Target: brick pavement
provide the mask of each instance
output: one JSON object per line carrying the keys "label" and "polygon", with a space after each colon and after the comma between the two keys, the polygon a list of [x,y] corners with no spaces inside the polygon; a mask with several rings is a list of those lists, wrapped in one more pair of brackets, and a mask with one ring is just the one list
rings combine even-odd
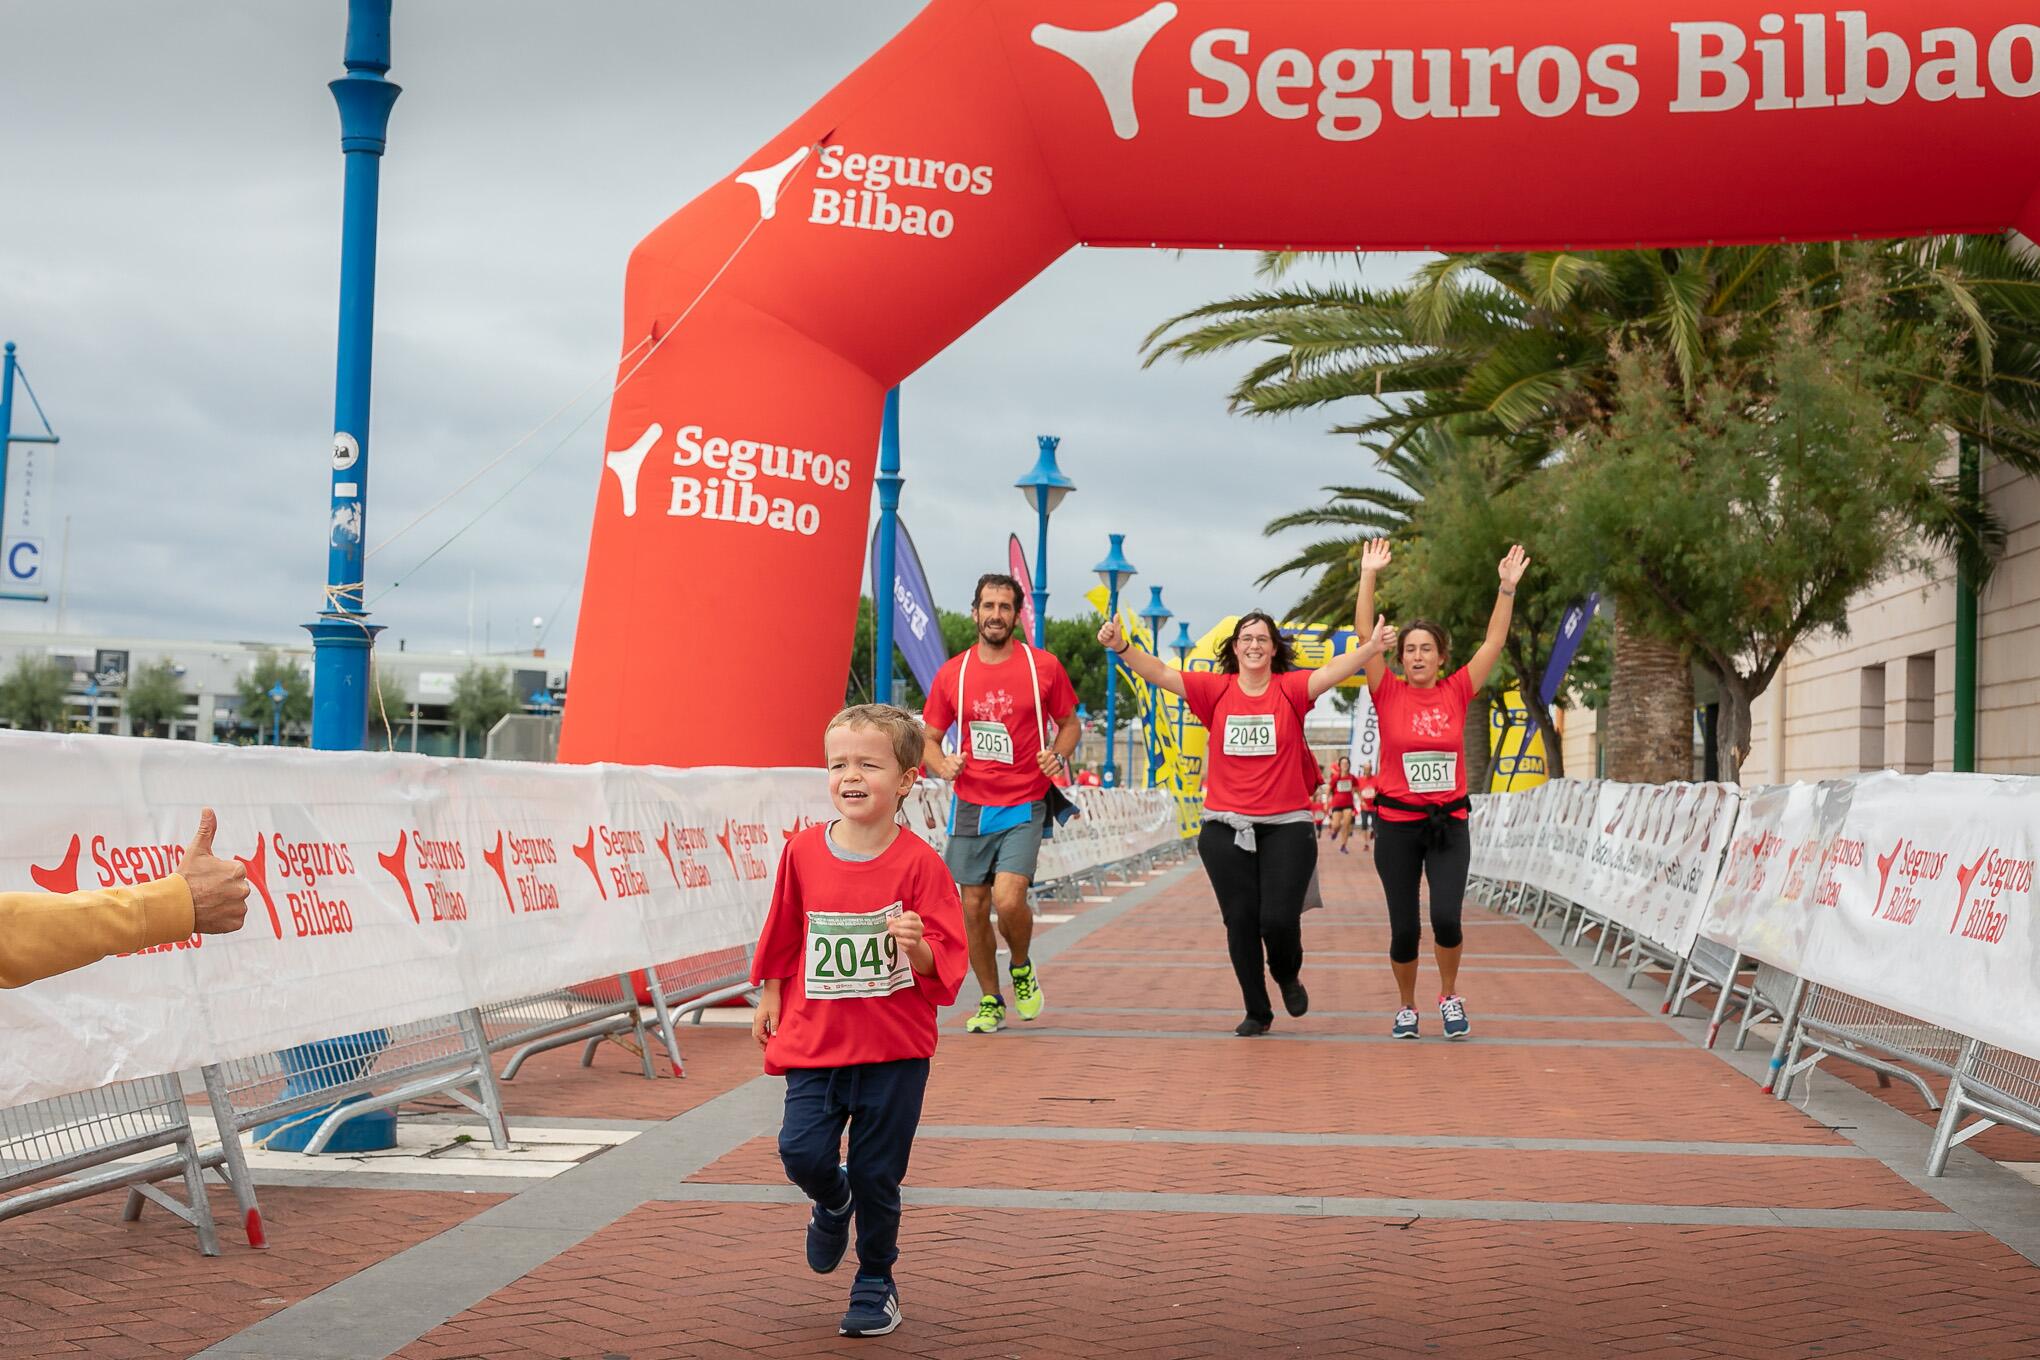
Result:
{"label": "brick pavement", "polygon": [[[265,1191],[277,1248],[204,1262],[162,1215],[123,1228],[112,1196],[0,1227],[0,1268],[30,1292],[0,1290],[5,1354],[173,1355],[224,1337],[214,1354],[321,1360],[400,1354],[413,1360],[602,1360],[751,1355],[1522,1356],[2040,1355],[2040,1266],[1953,1213],[1897,1154],[1891,1166],[1757,1085],[1570,961],[1517,920],[1473,912],[1464,981],[1477,1027],[1473,1042],[1409,1044],[1377,1042],[1393,1003],[1379,890],[1359,855],[1326,860],[1327,908],[1305,918],[1313,1013],[1258,1041],[1230,1036],[1239,1009],[1209,891],[1196,871],[1041,933],[1050,1011],[1040,1024],[969,1039],[947,1020],[910,1182],[900,1270],[907,1323],[893,1338],[853,1345],[833,1335],[849,1275],[815,1278],[800,1264],[802,1210],[782,1181],[771,1141],[776,1097],[743,1030],[686,1029],[689,1081],[644,1083],[628,1054],[606,1046],[591,1074],[555,1052],[505,1089],[513,1117],[674,1120],[661,1162],[630,1144],[457,1227],[493,1199],[447,1192]],[[168,1293],[190,1300],[179,1320],[137,1302]],[[516,1267],[482,1269],[520,1233]],[[112,1335],[73,1338],[84,1313]]]}

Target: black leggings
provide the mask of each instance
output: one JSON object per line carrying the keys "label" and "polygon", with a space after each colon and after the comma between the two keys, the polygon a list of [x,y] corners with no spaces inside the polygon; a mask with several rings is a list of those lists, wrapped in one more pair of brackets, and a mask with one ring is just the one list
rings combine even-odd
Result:
{"label": "black leggings", "polygon": [[1394,821],[1381,818],[1375,828],[1374,860],[1386,895],[1392,932],[1390,954],[1392,962],[1409,963],[1417,960],[1421,933],[1419,893],[1420,879],[1428,881],[1434,944],[1443,949],[1462,945],[1461,911],[1470,862],[1470,836],[1467,821],[1449,819],[1435,844],[1426,845],[1426,821]]}
{"label": "black leggings", "polygon": [[1229,956],[1240,987],[1247,1015],[1265,1023],[1274,1019],[1265,976],[1271,973],[1279,983],[1296,980],[1303,962],[1300,922],[1304,896],[1317,862],[1316,832],[1307,822],[1255,827],[1257,850],[1251,854],[1237,848],[1234,829],[1217,822],[1206,822],[1199,834],[1198,851],[1217,898],[1226,929]]}

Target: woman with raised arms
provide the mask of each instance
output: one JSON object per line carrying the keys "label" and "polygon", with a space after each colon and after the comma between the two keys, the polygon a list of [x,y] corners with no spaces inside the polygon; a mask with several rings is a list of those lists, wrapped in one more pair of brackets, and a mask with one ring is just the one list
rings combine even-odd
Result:
{"label": "woman with raised arms", "polygon": [[[1458,1040],[1471,1032],[1465,1004],[1456,989],[1463,944],[1461,909],[1470,864],[1469,807],[1463,757],[1466,718],[1472,695],[1485,685],[1505,644],[1517,588],[1530,559],[1515,545],[1498,565],[1499,588],[1482,644],[1465,666],[1453,672],[1445,629],[1422,619],[1405,624],[1391,646],[1402,674],[1391,673],[1381,652],[1371,655],[1364,664],[1379,723],[1381,754],[1375,801],[1374,860],[1384,888],[1391,924],[1390,958],[1402,1005],[1390,1031],[1395,1038],[1418,1038],[1415,996],[1420,936],[1419,884],[1428,881],[1434,952],[1440,979],[1439,1008],[1445,1037]],[[1364,547],[1355,622],[1372,615],[1377,577],[1393,558],[1387,540],[1370,540]]]}
{"label": "woman with raised arms", "polygon": [[1257,611],[1244,616],[1217,650],[1217,673],[1178,671],[1126,642],[1116,620],[1108,620],[1097,636],[1140,679],[1183,698],[1208,731],[1204,782],[1205,818],[1197,846],[1221,909],[1230,956],[1247,1013],[1234,1032],[1244,1038],[1265,1034],[1274,1022],[1266,976],[1273,975],[1291,1017],[1306,1014],[1309,998],[1300,977],[1303,955],[1299,916],[1318,856],[1310,802],[1321,775],[1305,740],[1304,720],[1317,698],[1383,655],[1392,633],[1382,621],[1363,645],[1314,670],[1297,670],[1290,645],[1269,614]]}

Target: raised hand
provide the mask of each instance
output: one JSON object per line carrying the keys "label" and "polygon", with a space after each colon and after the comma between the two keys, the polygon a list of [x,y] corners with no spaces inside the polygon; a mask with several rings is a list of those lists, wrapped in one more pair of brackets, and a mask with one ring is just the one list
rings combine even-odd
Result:
{"label": "raised hand", "polygon": [[1099,642],[1108,652],[1117,652],[1121,648],[1122,636],[1118,619],[1114,617],[1106,620],[1096,636]]}
{"label": "raised hand", "polygon": [[1368,540],[1363,546],[1361,564],[1363,572],[1377,574],[1388,567],[1392,560],[1392,552],[1389,542],[1386,538]]}
{"label": "raised hand", "polygon": [[198,829],[175,872],[184,878],[193,902],[195,931],[205,934],[231,933],[242,928],[249,891],[246,869],[239,861],[221,859],[213,853],[212,844],[217,828],[216,814],[208,807],[201,812]]}
{"label": "raised hand", "polygon": [[1513,590],[1519,582],[1530,562],[1521,545],[1513,545],[1498,565],[1498,573],[1501,585],[1504,589]]}

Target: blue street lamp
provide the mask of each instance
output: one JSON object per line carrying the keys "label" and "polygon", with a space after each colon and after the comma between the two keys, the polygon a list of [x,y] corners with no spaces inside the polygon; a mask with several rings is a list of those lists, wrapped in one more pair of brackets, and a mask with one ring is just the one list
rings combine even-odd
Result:
{"label": "blue street lamp", "polygon": [[328,579],[318,621],[303,626],[313,635],[314,658],[312,746],[326,750],[362,750],[366,738],[369,652],[380,626],[367,624],[364,603],[365,532],[380,161],[385,149],[389,116],[401,89],[385,77],[391,63],[391,0],[349,0],[342,77],[329,83],[341,121],[344,179],[338,336],[328,530]]}
{"label": "blue street lamp", "polygon": [[[1125,557],[1123,547],[1125,533],[1113,533],[1109,535],[1110,549],[1106,557],[1092,568],[1108,591],[1108,618],[1117,618],[1119,593],[1124,584],[1136,574],[1136,569]],[[1117,778],[1114,751],[1116,740],[1116,677],[1120,661],[1114,657],[1108,659],[1105,734],[1106,741],[1102,780],[1104,787],[1115,787]]]}
{"label": "blue street lamp", "polygon": [[1045,648],[1045,638],[1048,570],[1046,554],[1049,517],[1067,494],[1076,489],[1074,483],[1059,468],[1056,461],[1059,436],[1037,436],[1039,455],[1036,465],[1015,483],[1038,517],[1038,541],[1034,567],[1033,596],[1035,625],[1033,643],[1038,648]]}
{"label": "blue street lamp", "polygon": [[552,702],[552,697],[549,692],[542,689],[535,689],[529,697],[528,702],[539,709],[541,716],[549,713]]}
{"label": "blue street lamp", "polygon": [[288,690],[279,682],[275,682],[267,693],[272,700],[273,710],[273,724],[272,745],[280,745],[280,725],[282,706],[288,695]]}
{"label": "blue street lamp", "polygon": [[[1179,620],[1179,632],[1170,645],[1176,653],[1179,671],[1187,671],[1187,659],[1190,652],[1195,649],[1196,644],[1190,632],[1187,621]],[[1186,702],[1178,697],[1174,702],[1176,738],[1179,752],[1183,742],[1183,719]]]}
{"label": "blue street lamp", "polygon": [[1073,755],[1073,764],[1081,767],[1088,731],[1089,713],[1087,707],[1080,702],[1075,711],[1075,720],[1078,726],[1079,734],[1076,750]]}
{"label": "blue street lamp", "polygon": [[[1168,620],[1175,616],[1162,600],[1162,587],[1152,585],[1150,599],[1139,615],[1148,629],[1152,650],[1158,658],[1162,648],[1161,633]],[[1148,742],[1148,761],[1149,787],[1155,787],[1159,763],[1157,756],[1159,743],[1151,731]],[[1154,701],[1146,721],[1151,725],[1158,719],[1163,691],[1155,689]]]}
{"label": "blue street lamp", "polygon": [[98,734],[97,697],[102,691],[96,679],[89,681],[83,692],[88,699],[90,707],[89,730],[94,734]]}

